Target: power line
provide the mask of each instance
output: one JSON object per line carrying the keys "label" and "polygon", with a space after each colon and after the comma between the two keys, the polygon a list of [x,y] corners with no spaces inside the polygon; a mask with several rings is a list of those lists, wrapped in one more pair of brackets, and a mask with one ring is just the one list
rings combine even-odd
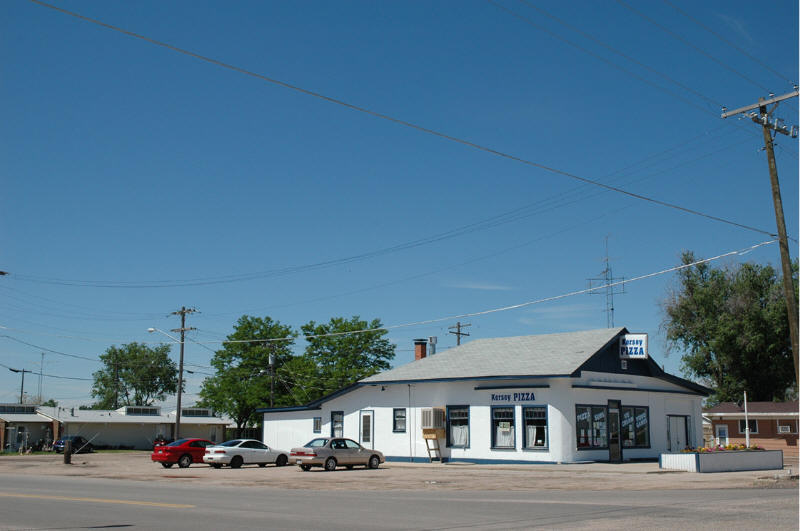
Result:
{"label": "power line", "polygon": [[788,78],[762,61],[761,59],[752,55],[742,48],[730,41],[683,10],[668,0],[662,0],[668,5],[675,9],[679,13],[693,22],[700,27],[713,35],[723,42],[727,44],[747,57],[760,65],[775,75],[791,84],[795,84],[797,81]]}
{"label": "power line", "polygon": [[701,48],[693,44],[668,28],[621,0],[615,0],[618,4],[659,28],[677,40],[718,64],[719,65],[743,79],[760,88],[766,92],[769,92],[769,89],[715,57]]}
{"label": "power line", "polygon": [[[590,179],[507,153],[394,117],[384,114],[279,80],[263,75],[144,36],[104,22],[37,0],[29,0],[33,3],[126,35],[194,58],[310,96],[384,120],[413,129],[506,159],[514,161],[552,173],[634,198],[720,222],[774,237],[772,233],[660,200],[631,192]],[[111,286],[94,286],[97,287],[131,287],[121,283]],[[146,287],[160,287],[155,284]]]}

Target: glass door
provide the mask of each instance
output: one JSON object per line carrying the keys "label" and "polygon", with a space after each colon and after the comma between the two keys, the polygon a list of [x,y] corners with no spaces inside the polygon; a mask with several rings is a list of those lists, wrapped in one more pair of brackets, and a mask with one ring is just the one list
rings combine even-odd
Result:
{"label": "glass door", "polygon": [[374,429],[373,420],[373,411],[361,411],[361,416],[360,443],[363,446],[367,448],[374,449],[373,442]]}
{"label": "glass door", "polygon": [[620,418],[619,414],[620,404],[620,400],[608,400],[608,436],[609,462],[622,462],[622,452],[620,440]]}

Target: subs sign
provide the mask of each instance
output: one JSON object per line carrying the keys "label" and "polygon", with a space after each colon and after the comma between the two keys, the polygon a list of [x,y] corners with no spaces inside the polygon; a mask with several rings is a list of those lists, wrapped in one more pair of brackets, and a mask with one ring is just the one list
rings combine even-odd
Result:
{"label": "subs sign", "polygon": [[620,359],[647,359],[648,355],[648,334],[627,334],[620,337],[619,353]]}

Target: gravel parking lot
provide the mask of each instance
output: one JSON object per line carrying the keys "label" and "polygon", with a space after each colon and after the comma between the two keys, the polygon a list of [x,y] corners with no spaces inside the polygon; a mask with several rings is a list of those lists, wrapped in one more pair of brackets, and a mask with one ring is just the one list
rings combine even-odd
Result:
{"label": "gravel parking lot", "polygon": [[798,488],[796,463],[781,470],[702,474],[660,470],[654,462],[613,464],[603,463],[556,465],[489,465],[425,463],[386,463],[376,470],[357,469],[326,472],[317,468],[305,473],[295,466],[277,467],[270,465],[264,468],[246,466],[239,469],[213,469],[206,465],[196,465],[183,469],[175,467],[166,469],[151,461],[149,452],[100,453],[72,455],[72,464],[63,464],[63,455],[8,455],[0,457],[0,474],[23,474],[170,482],[292,489],[429,490],[612,490],[622,488],[633,490],[674,489],[769,488]]}

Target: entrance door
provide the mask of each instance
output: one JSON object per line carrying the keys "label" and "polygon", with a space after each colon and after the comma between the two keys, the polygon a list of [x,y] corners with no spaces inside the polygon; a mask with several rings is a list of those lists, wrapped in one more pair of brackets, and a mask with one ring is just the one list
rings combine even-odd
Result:
{"label": "entrance door", "polygon": [[361,445],[367,448],[374,449],[374,434],[373,411],[369,410],[361,411],[360,434],[360,439],[359,441]]}
{"label": "entrance door", "polygon": [[688,446],[687,421],[687,416],[669,416],[668,418],[668,451],[675,452],[682,450]]}
{"label": "entrance door", "polygon": [[728,444],[728,426],[724,424],[719,424],[715,426],[716,430],[716,443],[719,447],[719,445],[724,446]]}
{"label": "entrance door", "polygon": [[616,400],[610,400],[608,403],[608,436],[609,458],[609,462],[622,462],[622,451],[620,441],[620,420],[619,415],[620,401]]}

